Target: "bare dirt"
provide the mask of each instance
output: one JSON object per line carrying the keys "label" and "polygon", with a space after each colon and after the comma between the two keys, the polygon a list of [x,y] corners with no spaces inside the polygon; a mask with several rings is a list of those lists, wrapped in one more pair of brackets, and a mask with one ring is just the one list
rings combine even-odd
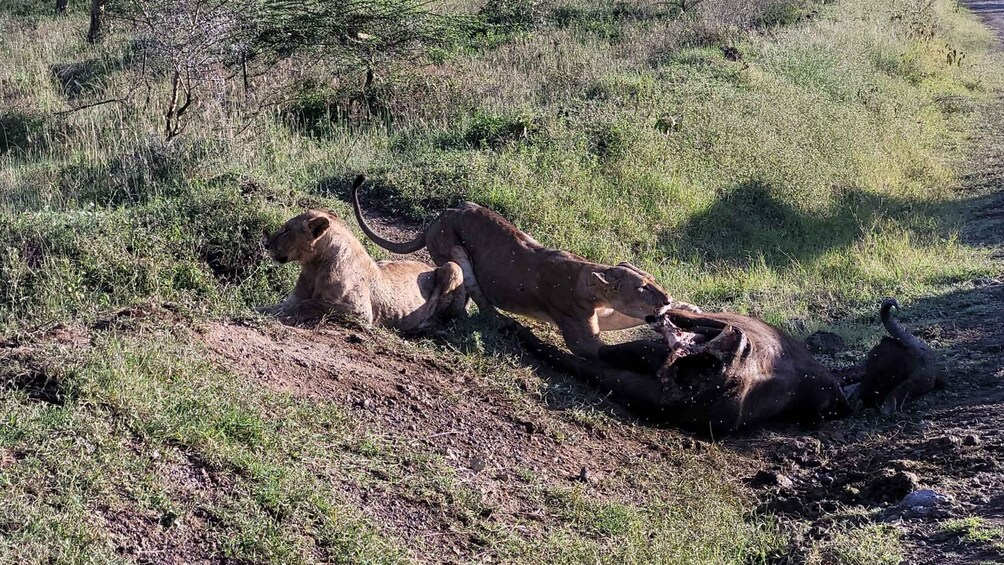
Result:
{"label": "bare dirt", "polygon": [[[489,520],[501,524],[524,524],[526,537],[546,532],[550,519],[541,512],[540,501],[519,475],[528,471],[550,485],[582,485],[590,495],[625,502],[637,501],[639,496],[620,475],[639,467],[681,458],[681,451],[700,449],[704,446],[673,430],[659,430],[631,425],[595,427],[565,420],[543,401],[515,401],[496,388],[469,378],[470,371],[457,368],[427,350],[402,346],[401,341],[385,334],[333,326],[309,329],[273,325],[264,328],[222,323],[209,326],[202,335],[205,343],[229,369],[257,379],[272,390],[329,401],[351,411],[354,423],[400,445],[438,455],[464,485],[480,493]],[[462,527],[464,518],[430,509],[428,502],[360,486],[350,479],[339,486],[347,500],[388,533],[403,542],[421,562],[468,562],[481,551],[481,543]],[[527,387],[515,376],[518,389]]]}

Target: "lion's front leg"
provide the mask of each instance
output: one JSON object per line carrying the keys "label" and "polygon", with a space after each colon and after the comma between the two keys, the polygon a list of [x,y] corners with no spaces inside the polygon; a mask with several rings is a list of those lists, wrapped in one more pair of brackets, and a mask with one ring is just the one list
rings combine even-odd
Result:
{"label": "lion's front leg", "polygon": [[584,319],[574,318],[556,319],[555,322],[558,326],[568,348],[575,354],[592,359],[597,359],[599,348],[605,344],[599,337],[600,330],[597,317],[594,313]]}
{"label": "lion's front leg", "polygon": [[608,331],[621,330],[639,326],[645,324],[644,320],[618,312],[610,308],[601,308],[596,311],[600,331]]}
{"label": "lion's front leg", "polygon": [[273,315],[281,315],[287,307],[297,302],[296,296],[291,294],[277,304],[270,306],[264,306],[256,307],[255,311],[262,314]]}
{"label": "lion's front leg", "polygon": [[324,304],[312,299],[306,299],[304,300],[288,301],[282,304],[280,309],[275,313],[279,318],[285,321],[296,323],[310,322],[320,320],[329,310]]}

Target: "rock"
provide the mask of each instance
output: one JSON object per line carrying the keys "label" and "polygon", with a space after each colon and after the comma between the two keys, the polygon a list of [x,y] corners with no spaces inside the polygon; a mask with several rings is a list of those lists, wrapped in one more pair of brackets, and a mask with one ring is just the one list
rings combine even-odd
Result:
{"label": "rock", "polygon": [[479,472],[485,469],[487,465],[486,461],[480,457],[472,457],[469,463],[469,468],[475,472]]}
{"label": "rock", "polygon": [[760,470],[756,474],[750,481],[752,484],[762,486],[776,486],[786,490],[792,489],[794,485],[793,481],[787,476],[775,471]]}
{"label": "rock", "polygon": [[945,455],[957,453],[963,442],[962,438],[952,435],[947,435],[934,438],[921,445],[920,450],[930,454],[945,454]]}
{"label": "rock", "polygon": [[964,446],[973,447],[981,445],[981,440],[979,436],[974,434],[969,434],[963,439],[962,443]]}
{"label": "rock", "polygon": [[951,499],[946,495],[931,489],[916,490],[906,495],[903,499],[900,504],[904,506],[912,507],[919,506],[936,506],[940,504],[950,503]]}
{"label": "rock", "polygon": [[360,344],[364,342],[364,339],[360,335],[355,333],[351,333],[346,337],[346,341],[351,344]]}
{"label": "rock", "polygon": [[919,479],[915,473],[890,469],[882,469],[872,480],[868,488],[869,496],[879,502],[891,502],[900,500],[908,494],[920,488]]}
{"label": "rock", "polygon": [[832,332],[821,331],[817,331],[806,338],[805,343],[809,350],[815,354],[824,354],[831,355],[839,352],[845,349],[846,345],[842,337]]}
{"label": "rock", "polygon": [[899,504],[896,510],[905,517],[918,518],[943,517],[947,515],[953,503],[952,498],[946,494],[930,489],[921,489],[908,493]]}
{"label": "rock", "polygon": [[592,474],[587,467],[583,466],[578,474],[577,479],[582,482],[587,483],[591,482],[592,478]]}

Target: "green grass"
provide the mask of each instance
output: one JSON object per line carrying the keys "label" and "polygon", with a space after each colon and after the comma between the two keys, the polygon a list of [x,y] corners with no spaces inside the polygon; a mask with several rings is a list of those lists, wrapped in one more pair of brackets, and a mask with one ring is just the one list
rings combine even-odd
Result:
{"label": "green grass", "polygon": [[941,524],[942,531],[947,534],[957,536],[967,543],[991,547],[1004,555],[1004,528],[987,524],[985,520],[975,516],[949,520]]}
{"label": "green grass", "polygon": [[[357,511],[339,501],[322,475],[309,473],[309,465],[289,465],[295,460],[322,461],[329,458],[322,445],[341,445],[342,465],[365,464],[365,456],[347,449],[357,433],[345,414],[333,407],[313,405],[270,395],[211,366],[195,345],[156,331],[140,331],[128,336],[97,334],[93,348],[85,353],[51,351],[59,368],[53,378],[72,395],[63,405],[29,402],[19,392],[4,392],[5,418],[0,447],[11,459],[3,468],[4,501],[0,506],[5,533],[0,552],[6,562],[92,562],[115,558],[116,550],[110,532],[171,536],[183,550],[188,539],[192,558],[205,553],[257,562],[282,563],[303,562],[310,553],[337,562],[397,562],[404,553],[396,544],[384,538]],[[150,340],[159,344],[154,351],[141,345]]]}
{"label": "green grass", "polygon": [[[0,9],[0,339],[24,341],[57,324],[84,328],[124,306],[167,303],[179,320],[93,332],[93,344],[80,349],[41,345],[1,370],[0,414],[0,562],[128,562],[122,540],[169,539],[174,551],[246,562],[398,562],[454,554],[431,538],[426,547],[410,547],[345,494],[370,489],[419,506],[450,529],[464,559],[510,562],[765,563],[783,554],[790,539],[771,518],[752,515],[753,503],[729,472],[733,460],[720,453],[678,454],[579,485],[528,469],[503,486],[534,512],[510,513],[492,491],[467,481],[441,453],[360,425],[341,403],[284,396],[218,366],[196,337],[206,319],[251,316],[251,307],[277,302],[292,283],[296,270],[267,262],[261,240],[285,219],[308,206],[328,207],[349,218],[345,188],[358,171],[374,179],[367,206],[418,221],[463,198],[491,206],[542,242],[606,262],[629,260],[652,272],[678,299],[750,313],[799,332],[832,326],[857,344],[875,338],[874,310],[880,296],[895,294],[904,305],[1004,274],[989,252],[964,245],[957,232],[972,203],[956,188],[967,139],[980,108],[1004,87],[1004,73],[990,33],[948,1],[912,1],[775,2],[776,11],[737,16],[738,1],[710,0],[682,18],[646,3],[577,0],[519,9],[520,3],[495,3],[481,32],[436,49],[428,65],[382,68],[377,91],[390,119],[328,121],[327,105],[345,102],[342,91],[314,91],[250,124],[207,95],[180,138],[162,141],[165,84],[154,80],[149,95],[65,113],[58,112],[125,93],[140,81],[122,32],[98,47],[85,44],[83,11],[56,19],[39,2],[17,1]],[[493,391],[507,415],[536,414],[549,441],[572,447],[588,434],[619,434],[630,428],[571,383],[543,379],[519,360],[513,342],[480,319],[460,321],[436,341],[408,342],[378,332],[391,345],[440,355],[465,378]],[[903,552],[892,529],[870,526],[836,532],[810,556],[822,563],[900,562]],[[459,1],[442,8],[476,14],[481,4]],[[673,441],[672,431],[651,430],[653,441]],[[960,66],[948,58],[951,50],[967,54]],[[739,50],[741,61],[726,59],[725,46]]]}
{"label": "green grass", "polygon": [[839,563],[849,565],[895,565],[903,562],[905,554],[900,542],[898,531],[892,526],[872,524],[833,531],[827,540],[816,543],[806,558],[806,563],[815,564]]}

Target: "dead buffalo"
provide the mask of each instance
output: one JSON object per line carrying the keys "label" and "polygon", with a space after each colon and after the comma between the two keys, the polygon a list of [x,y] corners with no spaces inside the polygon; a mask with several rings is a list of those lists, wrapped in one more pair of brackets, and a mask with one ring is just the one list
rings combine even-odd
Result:
{"label": "dead buffalo", "polygon": [[[809,353],[805,346],[779,329],[756,318],[729,313],[697,313],[672,309],[661,318],[649,322],[664,334],[664,339],[637,341],[601,347],[598,354],[599,362],[572,355],[541,341],[525,328],[517,330],[521,340],[528,349],[547,363],[580,376],[611,395],[617,401],[640,416],[700,432],[721,435],[767,420],[786,420],[809,423],[848,414],[853,410],[841,382]],[[885,377],[883,364],[869,363],[861,387],[855,389],[854,396],[872,401],[897,388],[893,382],[901,376]],[[918,340],[897,324],[894,329],[886,322],[895,342],[905,346],[882,343],[873,350],[874,355],[896,356],[900,365],[918,357]],[[888,319],[888,309],[883,307],[883,321]]]}

